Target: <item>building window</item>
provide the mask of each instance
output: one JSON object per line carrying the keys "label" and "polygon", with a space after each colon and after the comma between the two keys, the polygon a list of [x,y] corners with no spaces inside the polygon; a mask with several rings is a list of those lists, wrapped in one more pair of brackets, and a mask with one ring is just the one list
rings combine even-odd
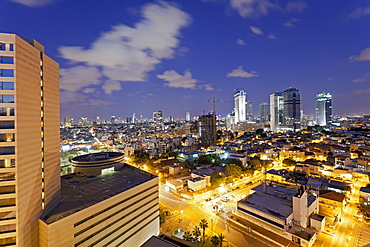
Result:
{"label": "building window", "polygon": [[0,108],[0,116],[14,116],[14,108]]}
{"label": "building window", "polygon": [[13,146],[9,146],[11,147],[0,147],[0,155],[10,155],[15,154],[15,147]]}
{"label": "building window", "polygon": [[14,70],[10,69],[0,69],[0,77],[14,77]]}
{"label": "building window", "polygon": [[[0,173],[0,181],[10,181],[15,180],[15,173],[13,172],[8,172],[6,173]],[[1,220],[1,215],[0,218]]]}
{"label": "building window", "polygon": [[0,95],[0,103],[14,103],[14,95]]}
{"label": "building window", "polygon": [[6,44],[4,43],[0,43],[0,49],[1,51],[5,51],[6,49]]}
{"label": "building window", "polygon": [[15,134],[13,133],[3,133],[5,134],[0,134],[0,142],[14,142],[15,140]]}
{"label": "building window", "polygon": [[0,168],[14,168],[15,166],[15,159],[0,159]]}
{"label": "building window", "polygon": [[14,45],[13,44],[9,44],[9,51],[14,51]]}
{"label": "building window", "polygon": [[14,90],[14,82],[0,82],[0,90]]}
{"label": "building window", "polygon": [[14,64],[14,58],[9,56],[0,56],[0,64]]}
{"label": "building window", "polygon": [[14,121],[0,121],[0,129],[14,129]]}

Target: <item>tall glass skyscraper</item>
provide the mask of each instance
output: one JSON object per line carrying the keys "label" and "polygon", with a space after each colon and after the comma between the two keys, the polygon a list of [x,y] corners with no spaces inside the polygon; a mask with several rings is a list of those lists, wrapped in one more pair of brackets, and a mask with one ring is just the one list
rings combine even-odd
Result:
{"label": "tall glass skyscraper", "polygon": [[263,123],[267,122],[269,119],[269,104],[264,102],[260,104],[260,122]]}
{"label": "tall glass skyscraper", "polygon": [[332,97],[331,93],[327,93],[323,92],[316,95],[316,122],[318,125],[323,126],[329,125],[332,121]]}
{"label": "tall glass skyscraper", "polygon": [[287,88],[283,93],[283,124],[285,127],[292,128],[295,130],[301,128],[301,98],[300,91],[295,88]]}
{"label": "tall glass skyscraper", "polygon": [[283,99],[282,92],[277,92],[270,95],[270,130],[272,131],[276,131],[277,127],[281,125],[282,124],[283,114]]}
{"label": "tall glass skyscraper", "polygon": [[234,107],[235,113],[235,123],[244,122],[246,121],[246,92],[243,90],[238,90],[234,95],[234,103],[235,109]]}

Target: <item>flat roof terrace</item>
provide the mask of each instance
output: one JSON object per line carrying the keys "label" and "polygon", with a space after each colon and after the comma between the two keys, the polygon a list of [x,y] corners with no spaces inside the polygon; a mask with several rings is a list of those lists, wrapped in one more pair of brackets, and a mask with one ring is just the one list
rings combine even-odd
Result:
{"label": "flat roof terrace", "polygon": [[62,176],[61,183],[61,202],[49,214],[42,218],[47,224],[51,223],[75,213],[95,204],[121,193],[141,184],[156,178],[156,176],[127,164],[125,166],[118,170],[107,174],[95,176],[91,176],[72,174]]}
{"label": "flat roof terrace", "polygon": [[293,210],[293,208],[292,201],[287,200],[276,197],[266,194],[260,192],[256,192],[243,199],[238,202],[262,212],[263,212],[272,216],[285,220],[288,216],[292,214]]}

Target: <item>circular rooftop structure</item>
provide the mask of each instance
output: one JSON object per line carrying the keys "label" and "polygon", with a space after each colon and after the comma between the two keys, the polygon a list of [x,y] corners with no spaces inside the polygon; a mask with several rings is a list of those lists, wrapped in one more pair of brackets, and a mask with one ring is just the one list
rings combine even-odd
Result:
{"label": "circular rooftop structure", "polygon": [[120,169],[124,166],[124,154],[116,152],[102,152],[100,153],[94,153],[78,156],[73,158],[71,162],[72,162],[73,172],[91,175],[92,174],[96,175],[101,174],[108,170],[112,171]]}

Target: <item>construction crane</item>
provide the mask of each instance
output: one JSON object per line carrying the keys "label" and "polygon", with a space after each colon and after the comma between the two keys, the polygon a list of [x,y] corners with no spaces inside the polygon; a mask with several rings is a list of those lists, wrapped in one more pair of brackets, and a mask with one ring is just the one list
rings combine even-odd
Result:
{"label": "construction crane", "polygon": [[222,101],[216,100],[215,98],[212,100],[208,100],[208,102],[212,102],[213,104],[213,112],[216,116],[216,103],[229,103],[229,101]]}

